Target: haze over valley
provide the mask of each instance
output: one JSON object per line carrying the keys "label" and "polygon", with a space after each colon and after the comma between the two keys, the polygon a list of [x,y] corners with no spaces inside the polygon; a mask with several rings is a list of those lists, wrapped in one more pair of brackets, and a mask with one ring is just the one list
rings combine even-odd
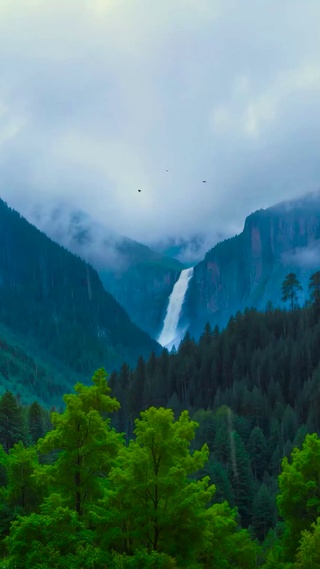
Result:
{"label": "haze over valley", "polygon": [[320,4],[315,0],[83,0],[0,0],[0,569],[320,569],[320,159]]}

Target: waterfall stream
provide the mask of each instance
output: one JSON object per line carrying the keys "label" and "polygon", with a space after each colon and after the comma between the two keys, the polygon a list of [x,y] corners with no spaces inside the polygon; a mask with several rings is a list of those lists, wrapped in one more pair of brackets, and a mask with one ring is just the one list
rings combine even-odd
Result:
{"label": "waterfall stream", "polygon": [[176,282],[169,298],[169,302],[162,330],[158,340],[161,346],[172,346],[174,341],[180,336],[178,329],[179,320],[182,307],[187,290],[189,282],[193,274],[193,268],[189,268],[181,271],[178,281]]}

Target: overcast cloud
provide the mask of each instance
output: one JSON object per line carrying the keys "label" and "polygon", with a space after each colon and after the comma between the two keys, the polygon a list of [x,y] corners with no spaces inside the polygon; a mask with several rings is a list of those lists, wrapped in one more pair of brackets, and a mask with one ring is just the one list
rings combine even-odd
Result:
{"label": "overcast cloud", "polygon": [[30,219],[39,205],[51,208],[62,202],[84,211],[113,230],[149,244],[165,238],[185,238],[203,233],[207,235],[206,245],[220,236],[234,234],[242,229],[245,216],[257,209],[319,189],[320,185],[320,4],[318,0],[0,0],[0,196]]}

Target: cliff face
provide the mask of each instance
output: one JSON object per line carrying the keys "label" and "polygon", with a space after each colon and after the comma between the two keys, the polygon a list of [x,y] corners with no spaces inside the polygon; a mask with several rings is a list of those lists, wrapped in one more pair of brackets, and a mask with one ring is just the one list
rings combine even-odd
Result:
{"label": "cliff face", "polygon": [[197,336],[208,321],[213,325],[225,326],[232,314],[247,307],[265,308],[269,300],[276,306],[284,305],[281,301],[281,285],[288,272],[295,272],[303,287],[300,299],[301,304],[308,298],[308,280],[310,275],[320,268],[320,198],[319,193],[299,201],[285,203],[265,210],[260,210],[252,214],[246,219],[244,229],[242,233],[215,246],[195,268],[194,275],[189,287],[183,311],[183,320],[189,323],[189,330]]}
{"label": "cliff face", "polygon": [[162,328],[169,297],[183,267],[180,263],[170,265],[165,263],[164,261],[157,263],[151,261],[147,262],[133,264],[127,270],[120,272],[116,272],[101,270],[99,271],[100,277],[105,287],[118,301],[126,310],[132,321],[136,323],[139,327],[147,332],[154,338],[158,338]]}

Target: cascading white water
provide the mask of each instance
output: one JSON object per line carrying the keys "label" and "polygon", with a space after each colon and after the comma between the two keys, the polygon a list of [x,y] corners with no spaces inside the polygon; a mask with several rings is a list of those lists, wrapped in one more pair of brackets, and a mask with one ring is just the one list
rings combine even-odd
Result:
{"label": "cascading white water", "polygon": [[193,274],[193,267],[182,271],[177,282],[175,284],[172,292],[169,298],[169,302],[166,314],[162,331],[158,339],[159,344],[163,346],[168,346],[178,337],[178,327],[179,319],[183,303],[189,282]]}

